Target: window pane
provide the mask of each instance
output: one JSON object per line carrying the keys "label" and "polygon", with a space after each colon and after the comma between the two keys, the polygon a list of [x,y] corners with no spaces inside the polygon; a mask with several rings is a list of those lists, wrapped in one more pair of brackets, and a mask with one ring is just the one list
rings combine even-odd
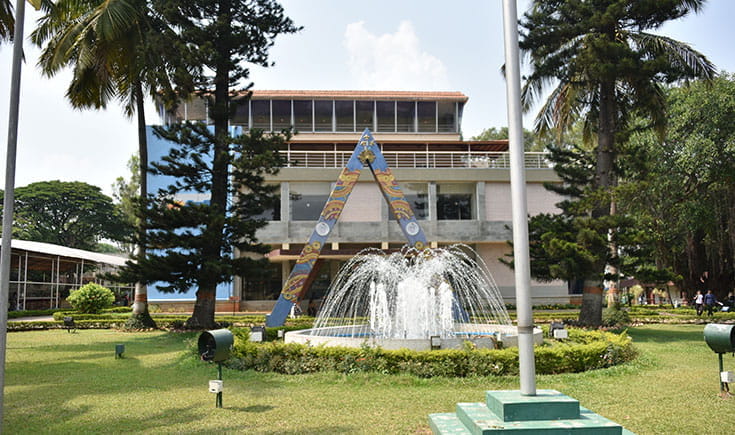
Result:
{"label": "window pane", "polygon": [[[405,197],[413,212],[417,220],[427,220],[429,210],[428,203],[428,187],[426,183],[401,183],[400,185]],[[392,212],[389,212],[389,220],[396,220]]]}
{"label": "window pane", "polygon": [[336,123],[336,131],[351,132],[355,131],[354,126],[354,113],[353,100],[348,101],[335,101]]}
{"label": "window pane", "polygon": [[456,124],[456,120],[455,109],[456,106],[454,102],[438,102],[438,132],[457,132]]}
{"label": "window pane", "polygon": [[292,220],[297,221],[317,221],[329,196],[330,190],[330,183],[306,182],[301,183],[290,183],[290,201],[292,213]]}
{"label": "window pane", "polygon": [[185,101],[176,108],[176,114],[175,114],[177,122],[181,122],[186,120],[191,121],[205,121],[207,114],[207,104],[204,98],[194,97],[189,101]]}
{"label": "window pane", "polygon": [[437,185],[437,220],[469,220],[473,219],[473,193],[474,185],[466,183],[455,183],[451,184],[445,184]]}
{"label": "window pane", "polygon": [[374,128],[373,124],[374,106],[372,101],[356,101],[356,130],[360,132],[367,128],[372,129]]}
{"label": "window pane", "polygon": [[285,129],[291,128],[291,100],[272,100],[273,131],[279,131]]}
{"label": "window pane", "polygon": [[376,103],[377,105],[377,132],[395,132],[395,102],[391,101],[380,101]]}
{"label": "window pane", "polygon": [[268,221],[280,221],[280,194],[276,194],[273,203],[267,206],[265,210],[261,213],[257,215],[252,216],[253,219],[264,219]]}
{"label": "window pane", "polygon": [[333,105],[333,101],[314,101],[314,109],[315,127],[315,131],[333,131],[332,123]]}
{"label": "window pane", "polygon": [[417,102],[418,122],[418,132],[436,132],[436,102]]}
{"label": "window pane", "polygon": [[270,130],[270,100],[251,100],[252,114],[252,119],[253,123],[252,127],[265,130]]}
{"label": "window pane", "polygon": [[244,300],[274,300],[279,296],[281,289],[281,263],[271,263],[265,268],[258,271],[254,271],[246,276],[242,276],[242,294]]}
{"label": "window pane", "polygon": [[414,132],[415,130],[414,122],[415,118],[415,102],[403,102],[399,101],[397,104],[397,132]]}
{"label": "window pane", "polygon": [[308,132],[313,131],[312,124],[312,101],[300,100],[293,101],[293,106],[295,122],[295,128],[297,131]]}
{"label": "window pane", "polygon": [[231,124],[235,125],[239,125],[243,126],[247,128],[249,121],[249,100],[242,98],[244,99],[234,100],[232,102],[232,111]]}

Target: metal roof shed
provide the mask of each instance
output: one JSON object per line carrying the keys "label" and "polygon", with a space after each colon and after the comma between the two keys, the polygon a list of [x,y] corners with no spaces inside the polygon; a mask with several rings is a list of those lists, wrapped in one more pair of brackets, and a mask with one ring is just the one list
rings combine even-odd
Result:
{"label": "metal roof shed", "polygon": [[9,306],[11,310],[60,308],[71,290],[89,282],[95,282],[104,284],[120,295],[131,291],[133,287],[103,282],[99,276],[100,272],[110,272],[126,263],[127,257],[94,252],[46,243],[21,240],[12,240],[11,247],[10,297]]}

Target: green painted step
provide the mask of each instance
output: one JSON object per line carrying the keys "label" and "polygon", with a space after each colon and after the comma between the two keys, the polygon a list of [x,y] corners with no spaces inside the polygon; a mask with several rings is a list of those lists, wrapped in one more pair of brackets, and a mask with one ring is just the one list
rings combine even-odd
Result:
{"label": "green painted step", "polygon": [[[622,435],[622,427],[614,422],[584,408],[580,408],[580,417],[576,419],[516,421],[508,422],[502,420],[487,407],[485,403],[458,403],[456,413],[459,420],[469,429],[470,433],[477,435],[486,434],[520,434],[524,435],[548,433],[582,435]],[[445,433],[437,431],[436,433]]]}
{"label": "green painted step", "polygon": [[459,419],[455,413],[436,413],[429,415],[429,421],[430,427],[433,433],[438,434],[468,435],[472,434],[463,423]]}
{"label": "green painted step", "polygon": [[580,417],[580,408],[579,401],[557,391],[547,389],[537,391],[535,396],[524,396],[517,390],[506,390],[486,391],[486,402],[489,409],[503,421],[507,422],[514,421],[549,420],[576,419]]}

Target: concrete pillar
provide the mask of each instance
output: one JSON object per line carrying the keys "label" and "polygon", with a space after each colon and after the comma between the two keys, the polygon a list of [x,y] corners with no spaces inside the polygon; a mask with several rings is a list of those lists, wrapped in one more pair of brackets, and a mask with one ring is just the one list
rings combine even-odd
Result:
{"label": "concrete pillar", "polygon": [[429,209],[428,220],[433,221],[437,221],[437,187],[436,182],[430,181],[428,184],[428,201]]}
{"label": "concrete pillar", "polygon": [[291,272],[292,266],[290,263],[290,261],[286,260],[281,263],[282,287],[285,283],[286,283],[288,279]]}
{"label": "concrete pillar", "polygon": [[381,207],[381,215],[380,236],[382,241],[386,241],[389,240],[389,228],[391,224],[395,224],[395,222],[390,221],[390,217],[392,213],[389,206],[388,202],[383,199],[380,201]]}
{"label": "concrete pillar", "polygon": [[486,184],[483,180],[476,183],[476,192],[475,209],[476,207],[475,216],[480,223],[486,220],[486,197],[485,199]]}
{"label": "concrete pillar", "polygon": [[283,181],[280,185],[280,204],[281,208],[280,219],[283,222],[287,222],[291,220],[290,195],[290,187],[289,182]]}

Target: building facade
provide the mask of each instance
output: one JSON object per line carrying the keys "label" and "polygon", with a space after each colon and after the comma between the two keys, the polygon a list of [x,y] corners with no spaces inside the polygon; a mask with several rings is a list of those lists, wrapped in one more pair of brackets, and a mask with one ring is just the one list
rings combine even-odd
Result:
{"label": "building facade", "polygon": [[[511,252],[507,241],[512,239],[511,230],[510,177],[507,141],[466,141],[461,136],[461,119],[467,97],[458,92],[296,91],[254,91],[251,97],[237,105],[231,124],[240,128],[259,128],[271,131],[293,128],[296,133],[283,151],[287,165],[266,181],[280,186],[280,207],[267,212],[268,225],[257,233],[259,240],[270,245],[270,278],[265,280],[235,277],[230,299],[239,299],[241,310],[269,311],[310,235],[335,182],[350,157],[363,130],[370,129],[432,247],[462,243],[471,247],[487,266],[507,303],[515,302],[513,271],[499,261]],[[342,263],[364,249],[398,250],[406,240],[367,167],[361,175],[315,266],[317,270],[303,300],[322,299]],[[559,181],[542,153],[525,153],[528,205],[529,214],[559,212],[554,205],[562,199],[545,189],[542,183]],[[532,282],[533,303],[567,303],[572,300],[565,282]],[[196,100],[181,105],[174,114],[166,115],[165,122],[208,119],[205,100]]]}

